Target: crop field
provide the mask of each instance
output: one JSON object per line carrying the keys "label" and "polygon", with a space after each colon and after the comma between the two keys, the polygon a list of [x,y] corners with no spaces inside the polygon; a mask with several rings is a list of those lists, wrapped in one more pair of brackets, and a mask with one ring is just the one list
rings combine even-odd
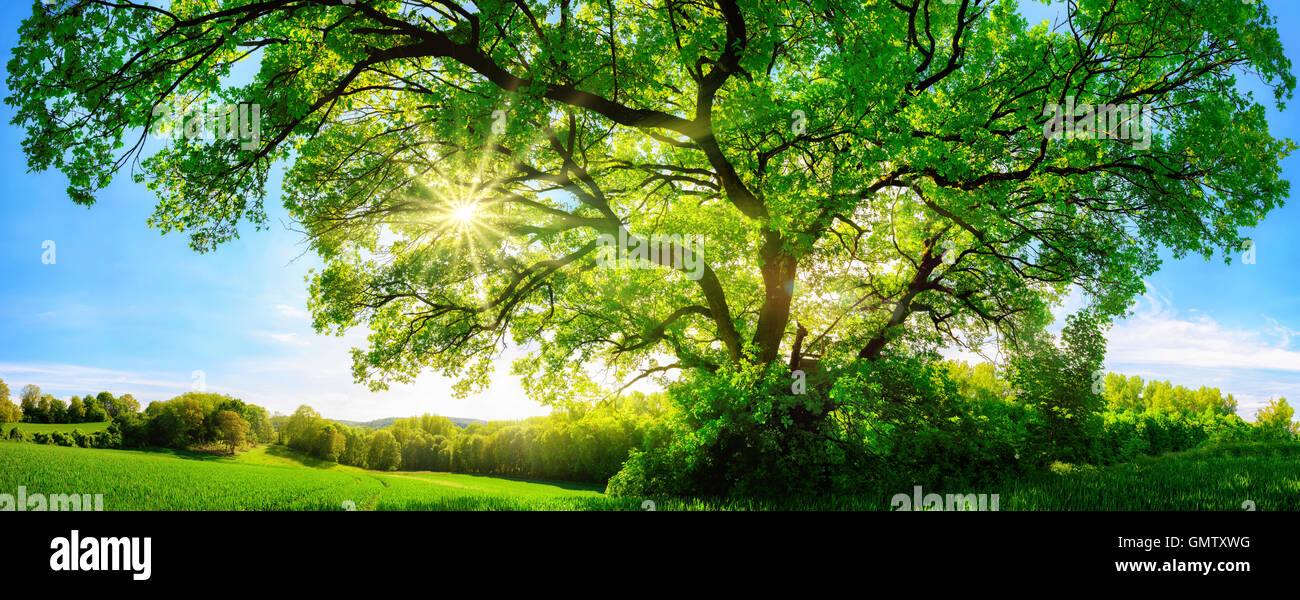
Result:
{"label": "crop field", "polygon": [[[530,481],[466,474],[419,472],[377,472],[311,460],[279,446],[257,448],[231,459],[194,452],[105,450],[0,442],[0,493],[14,494],[20,485],[30,494],[103,494],[105,510],[644,510],[643,499],[606,497],[599,488],[579,484]],[[926,489],[925,493],[998,493],[1000,510],[1242,510],[1248,501],[1258,510],[1300,510],[1300,453],[1292,446],[1251,446],[1187,452],[1100,469],[1060,466],[1051,472],[989,489]],[[889,510],[891,497],[896,492],[806,501],[712,501],[689,499],[655,499],[656,510],[718,510],[809,509]]]}

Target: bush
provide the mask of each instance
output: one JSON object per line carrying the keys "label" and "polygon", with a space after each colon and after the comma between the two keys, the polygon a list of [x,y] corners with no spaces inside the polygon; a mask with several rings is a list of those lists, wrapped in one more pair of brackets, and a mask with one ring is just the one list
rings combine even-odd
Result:
{"label": "bush", "polygon": [[100,448],[118,448],[122,447],[122,438],[119,432],[111,426],[108,430],[100,431],[90,436],[90,441],[91,447]]}
{"label": "bush", "polygon": [[776,367],[767,370],[747,365],[731,365],[711,374],[692,373],[669,390],[669,399],[677,408],[672,439],[666,446],[632,454],[606,488],[614,495],[657,495],[689,493],[708,496],[767,496],[808,490],[825,484],[833,471],[849,462],[835,445],[835,434],[827,417],[828,401],[824,390],[810,384],[806,395],[792,395],[790,372]]}
{"label": "bush", "polygon": [[109,446],[100,446],[105,447],[140,448],[149,445],[149,426],[145,418],[138,413],[125,411],[115,416],[107,429],[108,436],[104,443],[112,444]]}
{"label": "bush", "polygon": [[997,399],[963,399],[947,371],[930,355],[906,355],[822,367],[809,374],[806,394],[791,393],[791,372],[782,368],[726,367],[713,374],[693,374],[669,389],[668,398],[677,407],[670,442],[643,452],[634,452],[606,488],[609,494],[623,496],[685,495],[763,497],[862,492],[868,489],[904,489],[917,483],[940,484],[949,481],[977,481],[1042,465],[1047,455],[1043,420],[1032,407]]}
{"label": "bush", "polygon": [[1199,415],[1177,412],[1119,410],[1102,413],[1103,429],[1091,456],[1092,461],[1102,464],[1126,462],[1143,455],[1154,456],[1169,452],[1178,452],[1208,445],[1237,444],[1256,440],[1258,428],[1232,414],[1218,414],[1211,411]]}

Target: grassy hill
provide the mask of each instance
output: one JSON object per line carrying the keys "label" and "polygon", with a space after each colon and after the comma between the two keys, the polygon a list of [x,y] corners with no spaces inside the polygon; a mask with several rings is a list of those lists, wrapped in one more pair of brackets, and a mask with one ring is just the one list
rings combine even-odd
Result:
{"label": "grassy hill", "polygon": [[475,475],[440,473],[382,473],[331,464],[316,464],[280,447],[262,447],[231,459],[198,452],[106,450],[6,442],[0,442],[0,493],[14,494],[21,484],[30,493],[103,494],[105,510],[350,510],[492,510],[619,508],[628,502],[608,502],[600,490],[573,484],[524,481]]}

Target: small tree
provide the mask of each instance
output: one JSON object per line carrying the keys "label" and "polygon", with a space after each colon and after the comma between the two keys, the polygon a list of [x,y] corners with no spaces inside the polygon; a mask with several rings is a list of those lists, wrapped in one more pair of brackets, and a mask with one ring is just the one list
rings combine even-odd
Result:
{"label": "small tree", "polygon": [[84,406],[84,415],[83,420],[88,423],[93,422],[101,422],[109,420],[107,413],[97,402],[87,402],[83,404]]}
{"label": "small tree", "polygon": [[116,399],[120,409],[119,414],[122,412],[139,412],[140,408],[139,402],[130,394],[124,394]]}
{"label": "small tree", "polygon": [[42,397],[41,404],[45,411],[45,416],[46,422],[53,424],[68,423],[67,405],[63,401],[47,394]]}
{"label": "small tree", "polygon": [[[0,394],[0,423],[16,423],[21,421],[22,413],[18,406],[8,399],[7,394]],[[1,387],[0,392],[6,392]]]}
{"label": "small tree", "polygon": [[96,402],[103,408],[110,418],[114,416],[120,412],[120,407],[117,399],[109,392],[103,391],[96,395]]}
{"label": "small tree", "polygon": [[1257,432],[1262,439],[1271,440],[1291,440],[1295,439],[1299,425],[1292,420],[1295,410],[1290,406],[1285,398],[1270,400],[1267,406],[1258,410],[1256,416]]}
{"label": "small tree", "polygon": [[85,407],[80,398],[73,396],[69,402],[67,411],[68,423],[80,423],[84,421],[85,415]]}
{"label": "small tree", "polygon": [[394,470],[401,464],[401,447],[391,432],[385,429],[375,433],[371,440],[367,463],[369,468],[383,471]]}
{"label": "small tree", "polygon": [[346,437],[332,425],[324,427],[317,433],[313,452],[316,456],[327,461],[333,462],[337,462],[346,448]]}
{"label": "small tree", "polygon": [[36,423],[42,422],[44,413],[40,406],[41,395],[41,391],[39,387],[35,385],[29,384],[22,389],[20,402],[23,422]]}
{"label": "small tree", "polygon": [[1022,401],[1041,410],[1047,426],[1047,435],[1053,448],[1053,457],[1074,460],[1084,457],[1088,440],[1099,425],[1098,414],[1104,403],[1101,371],[1105,350],[1105,340],[1101,332],[1101,321],[1095,315],[1080,313],[1069,317],[1061,335],[1062,346],[1058,346],[1048,335],[1032,341],[1024,352],[1013,357],[1011,363],[1011,379]]}
{"label": "small tree", "polygon": [[17,422],[21,417],[21,413],[16,405],[9,400],[9,389],[6,383],[0,379],[0,423],[8,423]]}
{"label": "small tree", "polygon": [[248,442],[249,424],[238,414],[229,410],[220,410],[215,417],[215,424],[219,439],[227,446],[229,455],[233,456],[240,446],[245,446]]}

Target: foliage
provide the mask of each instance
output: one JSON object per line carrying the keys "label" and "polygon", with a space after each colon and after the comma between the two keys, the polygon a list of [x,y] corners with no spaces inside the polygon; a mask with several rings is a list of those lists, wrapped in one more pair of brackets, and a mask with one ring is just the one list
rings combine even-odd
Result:
{"label": "foliage", "polygon": [[1293,421],[1294,411],[1289,405],[1284,397],[1270,400],[1268,405],[1257,412],[1257,422],[1265,438],[1277,440],[1294,440],[1300,425]]}
{"label": "foliage", "polygon": [[[1236,85],[1238,72],[1255,73],[1281,108],[1296,82],[1265,3],[1233,0],[1079,0],[1056,30],[1026,22],[1011,0],[975,4],[821,1],[813,11],[801,0],[727,0],[639,5],[594,1],[448,2],[433,12],[416,3],[177,0],[168,4],[71,0],[37,11],[22,24],[8,72],[9,103],[31,171],[62,170],[71,200],[88,206],[128,163],[159,198],[150,225],[189,234],[192,247],[205,252],[237,236],[241,223],[266,226],[265,187],[278,164],[286,164],[283,201],[326,266],[311,279],[313,324],[323,332],[369,326],[368,346],[354,352],[354,376],[378,389],[431,368],[460,379],[459,393],[488,384],[491,360],[506,343],[546,339],[516,364],[534,397],[553,403],[601,396],[585,365],[601,362],[619,382],[681,370],[712,373],[730,362],[798,368],[806,355],[879,359],[888,348],[949,342],[970,347],[1039,330],[1066,289],[1078,285],[1101,317],[1121,315],[1168,248],[1175,257],[1236,253],[1244,230],[1255,225],[1289,194],[1280,163],[1294,145],[1270,134],[1264,107]],[[248,102],[261,108],[256,139],[175,140],[147,158],[126,136],[162,125],[159,107]],[[1139,106],[1154,113],[1150,139],[1047,140],[1045,109],[1067,103]],[[635,269],[598,268],[603,238],[643,240],[659,233],[692,238],[633,260]],[[1061,406],[1048,425],[1064,434],[1080,407]],[[252,60],[251,78],[230,77]]]}
{"label": "foliage", "polygon": [[326,419],[309,406],[302,406],[281,423],[280,440],[287,446],[325,461],[379,470],[448,471],[588,482],[603,484],[623,466],[631,450],[661,443],[667,437],[662,396],[633,393],[592,406],[581,406],[555,411],[552,415],[516,421],[495,421],[461,428],[445,417],[431,415],[393,420],[391,425],[376,431],[361,427],[350,427]]}
{"label": "foliage", "polygon": [[5,384],[3,380],[0,380],[0,424],[9,423],[16,423],[22,420],[22,413],[18,405],[14,404],[9,397],[9,387]]}
{"label": "foliage", "polygon": [[819,393],[823,386],[808,386],[806,394],[792,394],[789,370],[728,372],[690,378],[669,391],[681,417],[673,425],[674,438],[666,445],[633,455],[609,485],[608,492],[618,495],[703,494],[707,496],[752,497],[840,493],[916,478],[975,478],[995,472],[1005,475],[1023,469],[1018,452],[1031,453],[1042,428],[1037,427],[1031,410],[1000,398],[965,398],[958,394],[958,387],[946,374],[945,368],[925,355],[887,355],[876,361],[850,361],[841,367],[824,363],[822,377],[836,381],[828,394]]}
{"label": "foliage", "polygon": [[227,409],[222,409],[217,411],[213,420],[218,439],[227,446],[228,453],[233,456],[237,450],[248,443],[249,425],[238,413]]}
{"label": "foliage", "polygon": [[1087,440],[1096,437],[1100,422],[1098,414],[1104,403],[1098,386],[1105,353],[1105,340],[1101,331],[1102,323],[1096,315],[1077,313],[1070,316],[1062,332],[1060,346],[1049,336],[1035,337],[1025,350],[1016,354],[1011,361],[1010,381],[1019,402],[1038,408],[1047,428],[1046,435],[1052,446],[1050,454],[1055,458],[1073,461],[1087,458]]}
{"label": "foliage", "polygon": [[395,470],[401,463],[401,449],[393,435],[388,430],[380,430],[374,434],[369,446],[369,451],[367,455],[367,464],[371,469],[383,471]]}
{"label": "foliage", "polygon": [[[122,397],[126,402],[116,399],[108,392],[101,392],[98,397],[86,396],[84,400],[74,396],[66,403],[47,394],[43,394],[38,386],[31,384],[23,387],[20,402],[21,408],[15,411],[12,402],[8,401],[7,396],[0,400],[0,423],[21,421],[25,423],[44,424],[92,423],[108,421],[110,413],[103,407],[110,406],[115,414],[139,410],[138,403],[129,394]],[[1,391],[8,391],[6,385]]]}
{"label": "foliage", "polygon": [[[795,496],[880,489],[906,489],[919,482],[935,485],[986,485],[1040,471],[1056,462],[1105,465],[1211,445],[1295,438],[1276,433],[1295,429],[1288,411],[1253,425],[1235,416],[1235,401],[1208,388],[1186,393],[1168,393],[1176,387],[1155,381],[1127,405],[1106,401],[1099,386],[1102,350],[1098,319],[1083,315],[1070,318],[1058,342],[1050,338],[1033,341],[1000,372],[991,366],[937,361],[926,355],[886,355],[877,361],[851,361],[841,366],[824,363],[818,376],[836,382],[824,399],[811,384],[806,395],[790,393],[788,370],[776,374],[720,372],[706,377],[688,378],[667,394],[677,409],[670,442],[632,454],[621,472],[609,481],[608,493],[623,496],[699,495],[730,498]],[[1141,381],[1112,374],[1111,381]],[[1112,399],[1128,392],[1111,388]]]}
{"label": "foliage", "polygon": [[[247,443],[268,443],[274,439],[275,433],[265,409],[226,395],[200,392],[189,392],[166,401],[151,402],[140,419],[131,410],[120,410],[114,418],[114,426],[121,436],[125,447],[156,446],[174,448],[183,448],[219,442],[225,444],[230,451]],[[230,417],[220,417],[225,411],[238,419]],[[234,447],[230,446],[232,441],[237,442]]]}

